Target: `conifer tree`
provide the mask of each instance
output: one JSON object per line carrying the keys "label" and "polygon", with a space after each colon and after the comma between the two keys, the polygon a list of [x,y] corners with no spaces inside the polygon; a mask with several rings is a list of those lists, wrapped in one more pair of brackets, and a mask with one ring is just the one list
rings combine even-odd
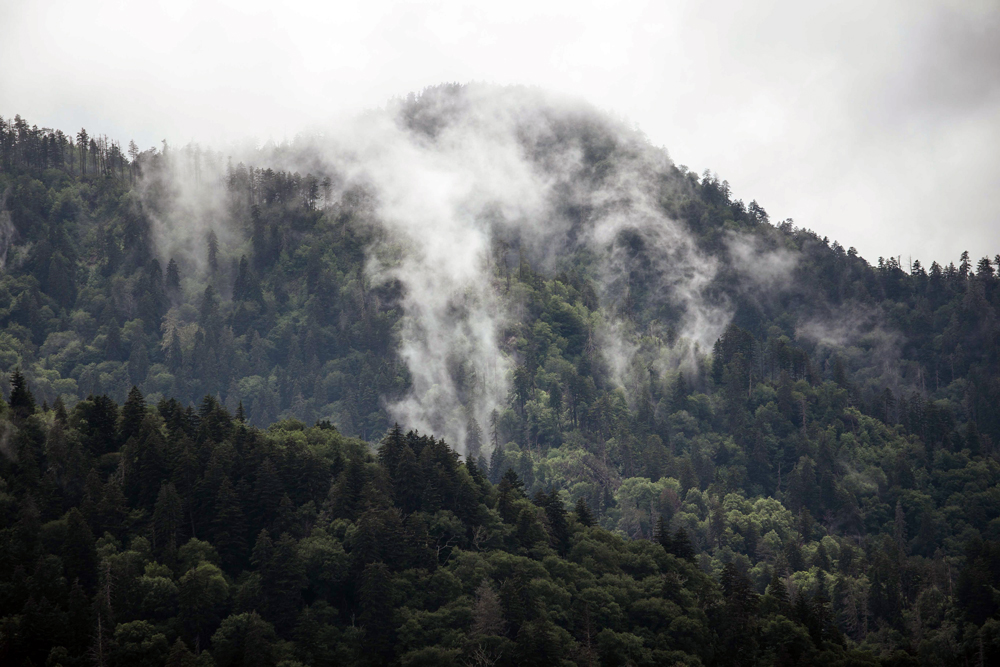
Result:
{"label": "conifer tree", "polygon": [[153,512],[153,548],[163,561],[169,563],[173,562],[176,554],[178,533],[183,523],[183,508],[181,499],[172,483],[161,484]]}
{"label": "conifer tree", "polygon": [[68,512],[66,519],[66,535],[61,555],[65,572],[68,580],[78,580],[87,592],[93,591],[97,581],[97,557],[94,536],[82,513],[78,509],[74,508]]}
{"label": "conifer tree", "polygon": [[360,611],[359,620],[365,629],[364,642],[365,650],[380,660],[387,660],[391,654],[394,637],[393,610],[394,612],[392,580],[386,563],[368,563],[361,576],[359,602]]}
{"label": "conifer tree", "polygon": [[404,435],[402,429],[396,422],[383,439],[379,448],[377,459],[379,463],[389,474],[390,478],[394,478],[403,454],[403,449],[407,447]]}
{"label": "conifer tree", "polygon": [[56,397],[53,407],[54,416],[57,423],[64,427],[68,426],[68,414],[61,395]]}
{"label": "conifer tree", "polygon": [[212,276],[218,272],[218,253],[219,247],[218,238],[214,230],[209,230],[206,238],[207,254],[207,259],[209,272]]}
{"label": "conifer tree", "polygon": [[12,373],[11,378],[11,391],[9,404],[12,410],[15,420],[20,421],[24,419],[35,412],[35,400],[33,395],[27,385],[27,381],[20,368],[16,368]]}
{"label": "conifer tree", "polygon": [[181,287],[181,282],[179,268],[178,264],[175,259],[171,257],[167,266],[165,278],[165,286],[167,293],[174,297],[179,296]]}
{"label": "conifer tree", "polygon": [[664,548],[667,553],[672,553],[673,544],[668,525],[664,517],[660,515],[657,520],[657,523],[654,532],[654,536],[657,542]]}
{"label": "conifer tree", "polygon": [[224,564],[228,567],[233,567],[241,562],[246,546],[246,527],[245,516],[240,507],[239,499],[233,486],[228,476],[224,476],[215,499],[215,514],[212,522],[213,542],[217,549]]}
{"label": "conifer tree", "polygon": [[477,422],[474,418],[470,418],[467,425],[465,446],[466,448],[466,456],[467,460],[475,460],[479,457],[482,446],[482,430]]}
{"label": "conifer tree", "polygon": [[198,663],[196,657],[190,650],[181,638],[178,637],[168,653],[164,667],[197,667]]}
{"label": "conifer tree", "polygon": [[679,527],[675,533],[672,542],[672,553],[680,558],[688,560],[693,560],[695,556],[695,552],[687,532],[683,527]]}
{"label": "conifer tree", "polygon": [[254,495],[257,505],[257,516],[258,524],[267,527],[271,526],[274,520],[282,498],[285,492],[284,488],[276,467],[269,457],[264,459],[257,469],[254,487]]}
{"label": "conifer tree", "polygon": [[582,525],[589,528],[594,525],[594,517],[592,512],[583,497],[581,496],[577,501],[574,507],[574,511],[577,519]]}
{"label": "conifer tree", "polygon": [[127,442],[131,437],[140,438],[142,431],[142,425],[147,413],[147,408],[144,396],[138,388],[133,385],[122,408],[121,419],[121,425],[119,431],[119,438],[122,443]]}

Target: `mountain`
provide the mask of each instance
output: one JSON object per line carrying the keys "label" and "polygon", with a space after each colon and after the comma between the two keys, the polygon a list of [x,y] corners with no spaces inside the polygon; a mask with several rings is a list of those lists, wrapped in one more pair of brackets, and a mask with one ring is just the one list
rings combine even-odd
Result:
{"label": "mountain", "polygon": [[0,122],[0,356],[7,407],[1,416],[0,653],[19,663],[215,664],[594,664],[963,664],[1000,655],[1000,495],[1000,322],[1000,257],[903,267],[897,257],[876,263],[787,220],[773,224],[762,205],[733,200],[726,181],[675,164],[628,124],[581,103],[532,89],[472,85],[434,87],[332,128],[284,143],[222,153],[197,147],[125,150],[106,138],[34,128],[21,118]]}

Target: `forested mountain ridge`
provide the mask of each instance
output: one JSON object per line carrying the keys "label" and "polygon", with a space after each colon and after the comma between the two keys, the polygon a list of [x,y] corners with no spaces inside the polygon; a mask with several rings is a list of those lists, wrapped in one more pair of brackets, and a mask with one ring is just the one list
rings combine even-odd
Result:
{"label": "forested mountain ridge", "polygon": [[[724,180],[690,173],[631,130],[597,112],[519,91],[442,87],[393,103],[363,140],[305,139],[246,156],[265,167],[248,167],[194,147],[124,153],[110,143],[30,128],[20,119],[0,125],[2,368],[22,370],[41,411],[9,391],[5,469],[9,587],[7,638],[17,635],[41,594],[16,582],[45,559],[73,583],[59,540],[24,548],[16,524],[40,507],[31,479],[43,480],[54,535],[79,511],[92,536],[114,526],[85,511],[84,479],[119,495],[130,519],[106,537],[139,554],[156,535],[156,499],[126,490],[148,455],[143,489],[179,488],[178,465],[202,495],[179,498],[178,545],[201,534],[193,517],[223,510],[213,456],[243,456],[236,440],[282,433],[269,457],[289,494],[285,511],[309,514],[296,530],[249,522],[236,548],[204,530],[224,561],[215,561],[229,590],[243,577],[264,576],[249,556],[260,526],[295,552],[318,527],[352,557],[360,516],[322,512],[353,460],[366,461],[365,445],[308,423],[335,424],[339,432],[378,442],[396,420],[446,437],[474,465],[447,463],[447,446],[408,436],[418,477],[464,470],[480,485],[482,507],[501,516],[496,525],[444,503],[459,521],[452,547],[462,552],[521,554],[547,564],[533,545],[547,541],[557,555],[596,573],[591,561],[573,559],[560,518],[563,505],[630,539],[613,549],[641,550],[660,540],[659,562],[683,529],[704,581],[682,572],[699,594],[670,613],[709,633],[692,645],[632,613],[594,623],[613,631],[598,648],[568,610],[586,599],[573,572],[553,608],[539,592],[521,594],[532,626],[515,619],[505,597],[502,660],[525,660],[534,642],[558,647],[579,664],[599,658],[609,664],[695,660],[718,664],[837,659],[857,645],[878,659],[938,664],[988,658],[996,651],[999,505],[995,443],[1000,437],[999,258],[902,269],[893,258],[871,266],[855,253],[786,221],[773,226],[761,206],[732,200]],[[220,606],[234,617],[257,611],[277,631],[274,658],[323,662],[300,652],[291,621],[322,601],[338,610],[324,623],[342,630],[361,603],[354,589],[320,592],[303,582],[295,613],[267,616],[260,601]],[[400,602],[378,660],[413,662],[430,645],[466,662],[479,658],[467,620],[451,619],[459,633],[400,644],[401,633],[415,609],[438,615],[439,607],[416,598]],[[355,478],[353,495],[407,520],[442,521],[436,500],[418,509],[393,477],[401,463],[384,459],[398,433],[381,441],[381,500]],[[221,617],[198,637],[179,629],[178,616],[148,617],[134,610],[121,617],[147,623],[143,643],[177,638],[223,662],[212,638]],[[295,488],[300,464],[285,459],[289,432],[305,434],[305,451],[321,459],[314,498]],[[117,407],[134,383],[132,413],[144,393],[151,421],[131,445]],[[259,470],[229,471],[230,503],[250,517]],[[187,571],[152,551],[142,558],[176,585]],[[399,555],[379,554],[364,563],[384,563],[398,586],[409,567]],[[503,490],[523,484],[527,516],[504,507]],[[739,631],[712,635],[712,612],[738,616]],[[477,607],[502,581],[494,570],[493,584],[463,592]],[[364,633],[327,638],[343,651],[366,643]],[[92,423],[117,424],[118,435],[101,442]],[[622,554],[615,565],[638,582],[644,575]],[[225,426],[207,435],[199,430],[212,413]],[[487,524],[512,541],[483,542]],[[183,464],[184,437],[201,453]],[[441,550],[426,572],[453,564]],[[653,603],[630,594],[621,610]],[[659,565],[660,578],[678,575],[671,561]]]}

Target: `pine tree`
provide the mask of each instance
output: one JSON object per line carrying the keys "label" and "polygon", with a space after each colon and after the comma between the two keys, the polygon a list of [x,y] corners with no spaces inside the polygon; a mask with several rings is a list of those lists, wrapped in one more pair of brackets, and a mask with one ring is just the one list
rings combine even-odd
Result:
{"label": "pine tree", "polygon": [[680,558],[693,561],[695,556],[695,552],[686,530],[682,526],[674,533],[672,548],[672,553],[676,556]]}
{"label": "pine tree", "polygon": [[548,520],[550,532],[558,552],[564,556],[569,549],[570,531],[567,516],[567,512],[560,497],[558,491],[554,491],[546,496],[543,506]]}
{"label": "pine tree", "polygon": [[470,418],[467,425],[465,446],[466,450],[466,460],[475,460],[479,457],[482,446],[482,430],[477,422],[474,418]]}
{"label": "pine tree", "polygon": [[246,524],[244,514],[240,507],[239,499],[228,476],[224,476],[214,502],[215,514],[212,522],[213,542],[227,568],[235,567],[242,561],[246,546]]}
{"label": "pine tree", "polygon": [[407,446],[405,438],[402,429],[396,422],[383,439],[379,448],[377,456],[378,463],[388,472],[391,479],[394,479],[401,459],[403,455],[403,451]]}
{"label": "pine tree", "polygon": [[776,567],[773,572],[766,594],[772,598],[781,612],[787,615],[790,611],[790,602],[786,587],[781,577],[780,569]]}
{"label": "pine tree", "polygon": [[590,528],[594,523],[594,517],[592,512],[582,496],[577,500],[574,509],[577,520],[584,526]]}
{"label": "pine tree", "polygon": [[370,653],[385,661],[391,654],[394,641],[394,625],[393,620],[394,612],[392,580],[387,566],[383,563],[370,563],[365,568],[360,581],[360,612],[359,620],[365,629],[364,642],[365,651]]}
{"label": "pine tree", "polygon": [[16,421],[21,421],[25,419],[30,415],[34,413],[36,405],[34,397],[27,385],[27,381],[19,368],[16,368],[11,375],[11,391],[9,403],[14,417]]}
{"label": "pine tree", "polygon": [[142,434],[142,425],[147,413],[147,408],[144,396],[138,388],[133,385],[122,408],[121,423],[119,434],[119,440],[123,443],[134,437],[138,439]]}
{"label": "pine tree", "polygon": [[394,477],[397,481],[394,491],[395,501],[405,515],[421,510],[421,499],[423,495],[425,481],[421,475],[417,460],[412,449],[407,444],[402,450],[400,458]]}
{"label": "pine tree", "polygon": [[190,650],[181,638],[178,637],[167,656],[164,667],[197,667],[198,663],[196,656]]}
{"label": "pine tree", "polygon": [[76,507],[68,512],[66,519],[66,535],[61,554],[65,573],[69,581],[79,580],[81,584],[88,592],[92,592],[97,582],[97,556],[93,534],[83,515]]}
{"label": "pine tree", "polygon": [[207,246],[207,259],[209,272],[212,276],[218,272],[218,251],[219,249],[218,238],[214,230],[209,230],[206,240]]}
{"label": "pine tree", "polygon": [[673,543],[670,533],[669,526],[664,518],[661,514],[657,520],[654,535],[656,540],[664,549],[668,553],[672,553]]}
{"label": "pine tree", "polygon": [[503,448],[499,446],[495,446],[492,453],[491,458],[489,472],[489,478],[492,483],[496,484],[500,483],[501,478],[509,468]]}
{"label": "pine tree", "polygon": [[68,424],[68,415],[61,394],[55,400],[53,407],[55,419],[56,422],[65,428]]}
{"label": "pine tree", "polygon": [[257,468],[254,487],[254,495],[257,505],[257,516],[258,524],[267,527],[271,527],[285,490],[276,467],[270,458],[265,458]]}
{"label": "pine tree", "polygon": [[175,557],[177,548],[177,536],[183,522],[183,508],[181,499],[172,483],[163,483],[160,487],[153,513],[153,545],[154,551],[164,563],[172,563]]}
{"label": "pine tree", "polygon": [[150,364],[145,342],[141,335],[133,342],[128,362],[128,369],[129,377],[132,382],[134,387],[144,381],[148,373]]}
{"label": "pine tree", "polygon": [[176,259],[172,258],[168,262],[165,279],[165,287],[168,293],[173,296],[177,296],[180,294],[181,286],[179,268]]}

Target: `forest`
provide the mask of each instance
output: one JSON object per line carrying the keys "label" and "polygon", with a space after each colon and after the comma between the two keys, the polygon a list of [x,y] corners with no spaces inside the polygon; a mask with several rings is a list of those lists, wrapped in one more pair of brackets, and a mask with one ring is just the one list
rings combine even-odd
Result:
{"label": "forest", "polygon": [[[1000,258],[986,252],[923,264],[889,256],[871,264],[855,251],[732,197],[727,183],[713,173],[695,174],[597,110],[553,104],[516,91],[442,86],[389,104],[381,148],[430,169],[472,138],[510,136],[509,182],[531,184],[455,205],[475,226],[455,226],[447,208],[438,227],[405,227],[399,217],[436,192],[427,182],[405,182],[368,154],[301,139],[232,157],[195,147],[125,150],[109,139],[36,128],[20,117],[0,121],[0,511],[0,661],[16,665],[571,665],[966,665],[1000,660]],[[454,278],[464,265],[406,259],[425,230],[485,241],[470,281]],[[537,196],[544,203],[522,215],[516,205]],[[418,193],[397,203],[388,184]],[[483,110],[505,109],[501,125]],[[359,178],[356,164],[376,164]]]}

